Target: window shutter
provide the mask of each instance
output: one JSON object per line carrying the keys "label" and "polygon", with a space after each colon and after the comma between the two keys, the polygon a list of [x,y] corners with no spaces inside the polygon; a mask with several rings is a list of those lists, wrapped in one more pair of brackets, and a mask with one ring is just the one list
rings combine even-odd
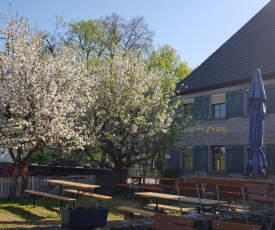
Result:
{"label": "window shutter", "polygon": [[174,168],[174,167],[178,168],[179,166],[179,152],[177,151],[175,151],[171,153],[170,163],[170,167]]}
{"label": "window shutter", "polygon": [[243,114],[243,90],[241,89],[242,90],[238,90],[227,92],[226,95],[226,115],[227,117],[242,116]]}
{"label": "window shutter", "polygon": [[207,171],[208,169],[208,146],[194,146],[193,165],[194,171]]}
{"label": "window shutter", "polygon": [[194,117],[199,118],[207,118],[209,115],[209,97],[207,94],[206,96],[202,96],[196,97],[194,99]]}
{"label": "window shutter", "polygon": [[267,98],[266,103],[266,110],[267,114],[270,113],[274,113],[275,111],[275,99],[274,101],[275,95],[275,85],[273,84],[269,85],[267,85],[265,86],[266,98]]}
{"label": "window shutter", "polygon": [[244,173],[244,146],[242,145],[228,145],[230,146],[226,146],[226,169],[228,173]]}
{"label": "window shutter", "polygon": [[232,91],[231,92],[227,92],[226,95],[226,115],[227,117],[232,114],[233,114],[234,108],[234,95]]}
{"label": "window shutter", "polygon": [[267,164],[267,171],[270,175],[274,175],[275,169],[275,145],[273,144],[270,144],[266,145],[266,147],[264,153],[265,151],[265,153]]}

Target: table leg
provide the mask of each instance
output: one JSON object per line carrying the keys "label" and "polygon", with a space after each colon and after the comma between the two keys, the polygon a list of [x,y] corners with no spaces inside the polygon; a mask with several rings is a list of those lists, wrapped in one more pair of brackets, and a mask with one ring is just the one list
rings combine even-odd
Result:
{"label": "table leg", "polygon": [[126,198],[127,194],[127,189],[129,188],[125,186],[124,189],[124,198]]}
{"label": "table leg", "polygon": [[61,183],[60,188],[59,195],[62,196],[62,193],[63,187]]}
{"label": "table leg", "polygon": [[[272,230],[273,222],[274,224],[275,214],[275,204],[273,204],[273,209],[269,216],[267,215],[264,216],[264,220],[267,230]],[[268,220],[269,218],[269,222]]]}
{"label": "table leg", "polygon": [[145,184],[145,182],[146,178],[144,176],[143,178],[143,184]]}

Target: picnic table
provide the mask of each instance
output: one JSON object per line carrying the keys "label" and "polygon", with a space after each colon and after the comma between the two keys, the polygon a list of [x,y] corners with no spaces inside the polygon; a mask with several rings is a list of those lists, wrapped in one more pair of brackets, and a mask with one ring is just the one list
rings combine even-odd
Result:
{"label": "picnic table", "polygon": [[[66,180],[58,179],[47,179],[44,181],[59,187],[59,194],[53,194],[48,192],[44,192],[33,190],[24,190],[25,195],[33,196],[34,200],[34,207],[35,205],[36,197],[39,196],[47,198],[51,198],[56,199],[60,201],[60,207],[61,209],[62,202],[68,202],[66,203],[72,202],[74,208],[75,206],[75,202],[77,202],[80,195],[81,190],[85,190],[93,193],[93,189],[99,187],[98,185],[87,184],[76,182]],[[70,198],[72,197],[69,197],[63,196],[63,187],[69,187],[67,186],[76,188],[76,197]]]}
{"label": "picnic table", "polygon": [[86,178],[85,176],[79,176],[75,175],[73,176],[63,176],[59,178],[57,178],[53,176],[51,179],[57,179],[66,180],[70,180],[71,181],[72,180],[76,182],[79,180],[82,180]]}
{"label": "picnic table", "polygon": [[63,187],[75,187],[77,191],[76,195],[76,199],[78,199],[80,195],[80,191],[83,190],[90,191],[88,192],[93,192],[93,189],[100,187],[99,185],[88,184],[76,182],[64,180],[58,179],[46,179],[45,182],[47,182],[51,184],[55,184],[55,185],[60,187],[60,194],[58,195],[62,195],[63,189]]}
{"label": "picnic table", "polygon": [[[131,176],[129,177],[130,181],[130,184],[134,185],[143,186],[150,186],[161,187],[166,192],[170,193],[171,191],[171,189],[175,189],[175,182],[177,181],[181,181],[184,179],[180,178],[174,178],[156,177],[138,176]],[[152,183],[146,183],[150,181]]]}
{"label": "picnic table", "polygon": [[159,204],[159,200],[161,199],[163,200],[178,201],[180,200],[182,202],[194,204],[200,204],[201,201],[202,206],[212,206],[215,213],[216,209],[216,206],[220,203],[225,204],[228,202],[226,201],[219,201],[215,199],[209,199],[194,197],[186,196],[182,196],[171,194],[162,193],[148,192],[137,192],[133,194],[143,197],[142,198],[142,206],[144,206],[144,198],[151,198],[155,199],[156,209],[157,210],[159,210],[158,206]]}
{"label": "picnic table", "polygon": [[124,197],[128,196],[127,195],[127,191],[131,189],[135,190],[137,189],[139,191],[151,191],[158,192],[163,191],[163,189],[157,186],[157,187],[149,185],[144,184],[144,185],[128,184],[118,184],[115,186],[122,188],[123,190]]}
{"label": "picnic table", "polygon": [[[275,181],[270,180],[248,179],[230,179],[218,178],[200,177],[196,177],[192,179],[198,183],[211,184],[216,186],[216,192],[220,197],[219,199],[227,197],[228,200],[238,200],[242,201],[242,206],[243,213],[239,211],[236,213],[244,215],[248,223],[254,222],[258,218],[262,219],[261,223],[265,229],[274,229],[273,224],[275,220]],[[237,198],[236,196],[241,197],[242,198]],[[239,190],[240,192],[236,192]],[[230,206],[227,207],[231,207],[231,203]]]}

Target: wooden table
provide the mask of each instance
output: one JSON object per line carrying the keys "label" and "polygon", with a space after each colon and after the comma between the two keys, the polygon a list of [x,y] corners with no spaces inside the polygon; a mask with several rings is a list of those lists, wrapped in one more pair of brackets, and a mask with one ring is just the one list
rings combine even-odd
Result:
{"label": "wooden table", "polygon": [[139,184],[137,185],[141,186],[141,184],[145,184],[145,180],[146,176],[132,176],[128,177],[131,179],[131,184]]}
{"label": "wooden table", "polygon": [[184,179],[181,178],[155,178],[156,184],[161,184],[161,182],[164,182],[164,185],[166,182],[170,182],[174,183],[176,181],[180,181]]}
{"label": "wooden table", "polygon": [[183,181],[183,179],[181,178],[155,178],[155,184],[158,185],[164,189],[165,193],[171,193],[171,190],[174,189],[174,190],[176,189],[175,184],[176,181]]}
{"label": "wooden table", "polygon": [[[143,197],[141,198],[154,198],[156,203],[156,210],[158,210],[158,203],[159,199],[167,200],[178,201],[180,200],[182,202],[196,204],[200,204],[201,201],[202,206],[212,206],[215,213],[216,209],[215,206],[219,204],[219,200],[200,198],[202,199],[200,199],[196,197],[182,196],[171,194],[160,193],[150,192],[137,192],[133,194]],[[220,201],[220,204],[226,204],[229,202],[225,201]],[[142,201],[142,207],[143,205],[143,199]]]}
{"label": "wooden table", "polygon": [[71,186],[83,189],[88,189],[92,190],[92,189],[100,187],[99,185],[88,184],[76,182],[64,180],[56,179],[47,179],[44,181],[52,184],[57,184],[58,186],[58,184],[62,186]]}
{"label": "wooden table", "polygon": [[139,193],[141,191],[152,191],[156,192],[163,191],[164,189],[158,186],[157,187],[153,186],[149,186],[145,184],[140,186],[141,185],[131,184],[118,184],[115,186],[122,188],[124,190],[123,195],[124,193],[124,197],[126,197],[127,193],[130,189],[138,189]]}
{"label": "wooden table", "polygon": [[[172,188],[173,189],[175,190],[175,182],[183,180],[182,178],[172,178],[156,177],[138,176],[132,176],[128,177],[131,180],[129,184],[141,186],[151,185],[149,186],[161,187],[165,192],[166,193],[171,193]],[[147,184],[145,179],[152,180],[152,183]],[[140,189],[139,191],[141,191]]]}
{"label": "wooden table", "polygon": [[47,179],[44,181],[53,184],[57,184],[55,185],[60,186],[60,195],[62,195],[62,190],[63,186],[68,187],[66,186],[72,187],[76,187],[77,191],[78,191],[77,194],[76,198],[78,201],[80,188],[82,190],[90,191],[89,192],[93,193],[93,189],[100,187],[99,185],[88,184],[76,182],[64,180],[56,179]]}
{"label": "wooden table", "polygon": [[71,180],[75,180],[76,183],[78,181],[76,180],[81,180],[87,178],[84,176],[63,176],[60,178],[51,178],[54,179]]}
{"label": "wooden table", "polygon": [[139,176],[131,176],[129,177],[131,180],[131,184],[138,184],[140,187],[142,184],[146,184],[146,179],[151,179],[155,181],[155,183],[153,184],[157,185],[161,184],[162,181],[164,185],[165,184],[168,182],[172,182],[172,183],[176,181],[183,180],[182,178],[169,178],[155,177]]}

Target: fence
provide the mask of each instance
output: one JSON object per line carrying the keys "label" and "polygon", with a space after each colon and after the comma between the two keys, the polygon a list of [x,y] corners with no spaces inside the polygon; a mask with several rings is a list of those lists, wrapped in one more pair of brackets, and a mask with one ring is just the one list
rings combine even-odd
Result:
{"label": "fence", "polygon": [[161,177],[161,173],[162,174],[159,170],[155,169],[143,169],[133,168],[129,168],[128,171],[128,176],[139,176],[156,177]]}
{"label": "fence", "polygon": [[[41,187],[45,187],[48,185],[47,182],[43,181],[46,179],[50,179],[52,177],[48,176],[29,176],[28,179],[28,186],[27,184],[28,189],[33,190],[37,190],[37,191],[41,190]],[[9,193],[9,188],[11,181],[11,177],[0,177],[0,197],[3,198],[7,198]],[[95,176],[93,175],[77,175],[77,177],[83,177],[83,179],[78,179],[78,182],[90,184],[95,184]],[[17,191],[16,196],[19,197],[21,193],[22,189],[22,181],[20,177],[18,180],[17,187]]]}

